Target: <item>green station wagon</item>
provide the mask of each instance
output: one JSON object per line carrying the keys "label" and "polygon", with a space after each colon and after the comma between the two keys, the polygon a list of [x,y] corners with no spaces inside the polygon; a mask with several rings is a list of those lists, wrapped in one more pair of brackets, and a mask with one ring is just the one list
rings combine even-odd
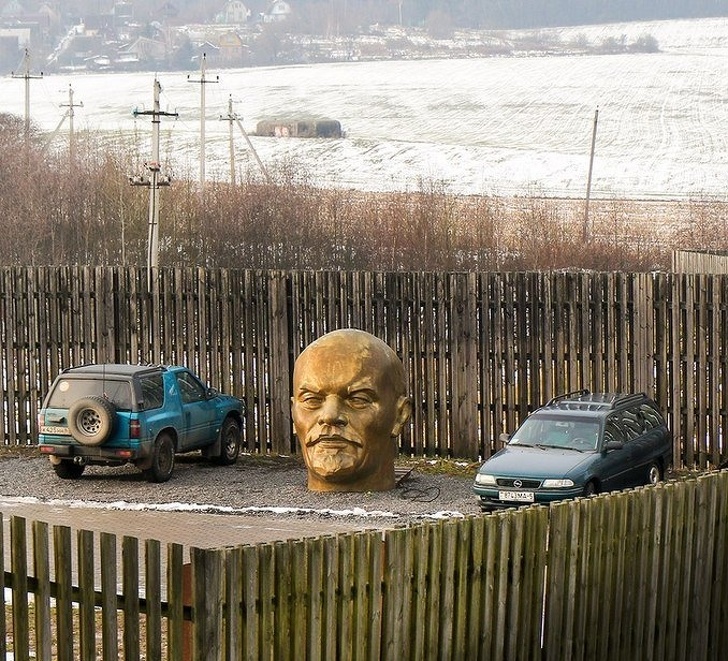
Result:
{"label": "green station wagon", "polygon": [[554,501],[660,482],[672,462],[673,450],[672,434],[656,404],[644,394],[594,394],[585,389],[556,397],[530,415],[512,436],[504,435],[500,438],[507,444],[483,464],[476,475],[473,488],[484,511],[533,503],[547,504]]}

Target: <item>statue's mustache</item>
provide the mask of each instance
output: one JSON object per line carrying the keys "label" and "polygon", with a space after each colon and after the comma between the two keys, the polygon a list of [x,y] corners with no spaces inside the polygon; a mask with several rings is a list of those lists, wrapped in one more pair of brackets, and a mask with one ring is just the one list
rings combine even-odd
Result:
{"label": "statue's mustache", "polygon": [[359,440],[347,437],[337,434],[320,434],[318,435],[309,437],[306,442],[306,447],[312,447],[322,442],[341,443],[345,443],[357,446],[358,447],[363,447],[363,443]]}

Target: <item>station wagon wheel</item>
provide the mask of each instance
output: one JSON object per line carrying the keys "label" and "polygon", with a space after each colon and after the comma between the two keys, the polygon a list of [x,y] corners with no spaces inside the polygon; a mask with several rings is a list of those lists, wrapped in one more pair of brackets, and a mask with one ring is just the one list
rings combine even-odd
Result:
{"label": "station wagon wheel", "polygon": [[663,478],[662,471],[660,467],[656,462],[652,462],[648,470],[648,483],[652,485],[658,484]]}
{"label": "station wagon wheel", "polygon": [[90,446],[100,445],[109,438],[112,432],[116,415],[115,407],[111,402],[101,397],[84,397],[73,403],[69,409],[68,416],[68,426],[74,439],[80,444]]}
{"label": "station wagon wheel", "polygon": [[57,476],[62,479],[79,479],[83,473],[85,468],[85,464],[78,464],[68,460],[63,460],[58,463],[52,465]]}
{"label": "station wagon wheel", "polygon": [[226,419],[221,430],[220,449],[220,454],[214,457],[213,461],[218,464],[223,465],[230,465],[236,462],[239,454],[241,441],[241,431],[239,423],[232,417]]}
{"label": "station wagon wheel", "polygon": [[168,481],[173,473],[175,462],[175,450],[173,438],[168,434],[162,433],[156,439],[152,452],[150,467],[143,472],[148,481],[159,483]]}

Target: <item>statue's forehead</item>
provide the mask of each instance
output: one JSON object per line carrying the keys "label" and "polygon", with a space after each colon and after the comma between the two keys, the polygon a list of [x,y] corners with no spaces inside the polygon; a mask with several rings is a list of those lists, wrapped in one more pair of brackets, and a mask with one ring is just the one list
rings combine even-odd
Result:
{"label": "statue's forehead", "polygon": [[335,346],[337,347],[311,347],[299,357],[294,374],[301,378],[312,379],[318,376],[322,379],[330,379],[334,377],[341,379],[353,379],[372,374],[380,368],[382,364],[371,352],[364,348]]}

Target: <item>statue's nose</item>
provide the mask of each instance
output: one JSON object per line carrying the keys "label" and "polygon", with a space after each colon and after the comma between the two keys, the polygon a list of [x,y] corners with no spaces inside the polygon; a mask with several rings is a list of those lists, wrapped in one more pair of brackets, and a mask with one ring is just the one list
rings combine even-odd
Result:
{"label": "statue's nose", "polygon": [[319,423],[323,425],[341,426],[346,424],[347,421],[346,416],[343,410],[343,405],[340,399],[336,396],[330,395],[325,400],[319,412]]}

